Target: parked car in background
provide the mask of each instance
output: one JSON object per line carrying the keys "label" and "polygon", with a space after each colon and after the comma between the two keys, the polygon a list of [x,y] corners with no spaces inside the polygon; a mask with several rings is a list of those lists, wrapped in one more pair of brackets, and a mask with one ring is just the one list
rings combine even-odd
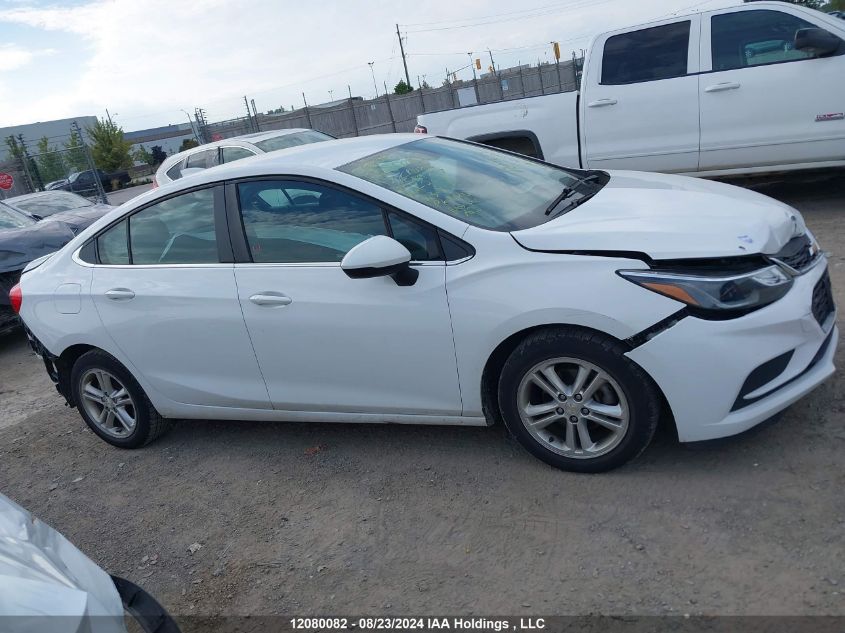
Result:
{"label": "parked car in background", "polygon": [[[108,205],[93,204],[78,195],[62,192],[48,192],[25,195],[0,201],[0,335],[19,326],[19,321],[11,306],[9,291],[19,280],[23,268],[32,261],[57,251],[77,234],[114,208]],[[49,200],[54,200],[53,208],[60,206],[63,210],[51,213],[47,206]],[[46,217],[29,212],[26,208],[39,210],[46,213]],[[35,205],[35,200],[41,200],[40,206]]]}
{"label": "parked car in background", "polygon": [[155,186],[163,185],[183,177],[217,165],[229,163],[252,156],[312,143],[330,140],[334,137],[319,131],[301,128],[293,128],[243,135],[202,145],[170,156],[159,166],[154,179]]}
{"label": "parked car in background", "polygon": [[[57,531],[0,493],[0,614],[4,633],[60,632],[117,633],[139,630],[161,633],[179,633],[179,628],[163,607],[148,593],[136,585],[122,578],[108,574]],[[135,621],[127,627],[127,616]]]}
{"label": "parked car in background", "polygon": [[98,169],[94,171],[90,170],[72,173],[67,179],[51,182],[46,185],[44,189],[69,191],[88,196],[95,195],[97,191],[96,182],[98,178],[105,192],[114,190],[114,186],[123,187],[131,182],[131,178],[126,170],[108,173]]}
{"label": "parked car in background", "polygon": [[708,10],[608,32],[595,37],[585,58],[580,91],[519,99],[419,115],[417,131],[481,142],[533,156],[564,166],[606,169],[631,169],[708,176],[763,173],[845,165],[845,23],[831,15],[794,4],[779,2],[754,2],[737,6]]}
{"label": "parked car in background", "polygon": [[829,11],[828,14],[841,19],[845,19],[845,11]]}
{"label": "parked car in background", "polygon": [[502,419],[527,450],[555,467],[592,473],[621,465],[647,448],[662,412],[668,410],[682,442],[736,435],[773,416],[831,376],[838,334],[826,258],[797,210],[762,195],[721,183],[668,175],[568,169],[472,143],[406,133],[329,141],[216,168],[139,196],[85,231],[49,260],[30,265],[11,294],[33,342],[62,394],[97,435],[116,447],[142,447],[168,429],[171,419],[276,420],[483,425]]}

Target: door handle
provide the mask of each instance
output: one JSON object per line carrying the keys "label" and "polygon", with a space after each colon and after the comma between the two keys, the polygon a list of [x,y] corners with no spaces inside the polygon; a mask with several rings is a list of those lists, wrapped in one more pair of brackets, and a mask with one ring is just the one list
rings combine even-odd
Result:
{"label": "door handle", "polygon": [[108,290],[104,293],[107,298],[116,301],[124,301],[133,299],[135,297],[135,293],[132,290],[124,288],[117,288]]}
{"label": "door handle", "polygon": [[588,107],[600,107],[613,105],[617,104],[617,99],[611,98],[604,98],[606,99],[601,99],[587,103]]}
{"label": "door handle", "polygon": [[705,88],[705,92],[718,92],[736,89],[740,88],[741,83],[733,82],[724,82],[709,86]]}
{"label": "door handle", "polygon": [[292,299],[289,297],[280,293],[265,292],[252,295],[250,301],[259,306],[268,307],[281,306],[285,306],[292,303]]}

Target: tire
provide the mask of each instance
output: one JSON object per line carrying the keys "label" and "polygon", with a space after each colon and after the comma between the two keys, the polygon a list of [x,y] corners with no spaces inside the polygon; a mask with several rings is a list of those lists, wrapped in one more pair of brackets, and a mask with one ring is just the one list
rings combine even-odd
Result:
{"label": "tire", "polygon": [[128,449],[139,448],[148,444],[168,431],[173,424],[157,412],[141,387],[128,370],[113,357],[102,350],[92,350],[82,355],[74,364],[71,373],[71,386],[73,399],[83,419],[92,431],[105,441],[114,446]]}
{"label": "tire", "polygon": [[498,394],[500,407],[507,428],[530,453],[550,465],[563,470],[588,473],[603,472],[620,466],[641,454],[652,440],[660,416],[660,399],[657,387],[641,368],[623,355],[627,349],[614,339],[600,333],[573,328],[561,328],[541,331],[530,335],[519,344],[506,361],[500,374]]}

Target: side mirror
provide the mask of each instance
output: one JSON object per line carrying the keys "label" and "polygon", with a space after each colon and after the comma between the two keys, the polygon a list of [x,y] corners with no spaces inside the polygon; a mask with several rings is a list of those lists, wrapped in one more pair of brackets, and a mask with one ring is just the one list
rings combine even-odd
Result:
{"label": "side mirror", "polygon": [[418,276],[419,272],[409,266],[411,255],[407,248],[395,240],[387,236],[379,235],[365,240],[354,247],[346,254],[341,262],[341,268],[351,278],[355,279],[391,276],[398,285],[403,286],[414,285]]}
{"label": "side mirror", "polygon": [[794,39],[794,49],[810,53],[818,57],[824,56],[836,52],[839,48],[842,42],[840,38],[824,29],[818,28],[797,29]]}

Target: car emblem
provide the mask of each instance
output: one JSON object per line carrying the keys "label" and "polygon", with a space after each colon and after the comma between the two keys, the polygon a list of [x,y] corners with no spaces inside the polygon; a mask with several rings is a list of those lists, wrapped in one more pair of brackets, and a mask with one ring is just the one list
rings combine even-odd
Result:
{"label": "car emblem", "polygon": [[747,244],[752,244],[754,239],[747,235],[739,235],[741,236],[737,236],[737,239]]}

